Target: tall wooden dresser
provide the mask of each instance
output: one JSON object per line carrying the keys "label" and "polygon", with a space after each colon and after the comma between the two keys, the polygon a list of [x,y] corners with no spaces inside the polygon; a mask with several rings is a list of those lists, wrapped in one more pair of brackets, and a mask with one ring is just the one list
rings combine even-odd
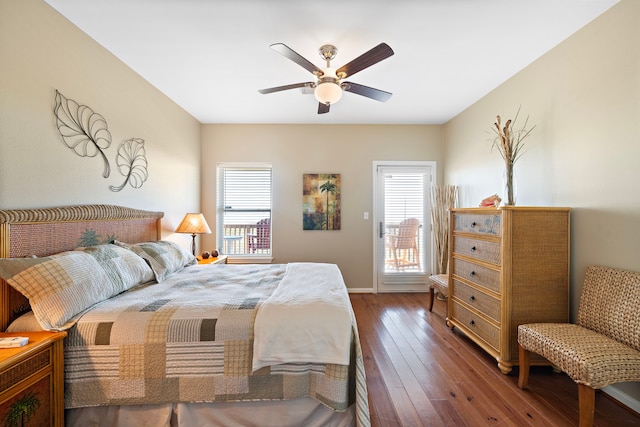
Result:
{"label": "tall wooden dresser", "polygon": [[[519,324],[538,322],[566,322],[569,318],[569,284],[570,208],[524,207],[509,206],[498,208],[460,208],[450,210],[450,229],[448,325],[452,328],[456,327],[497,360],[499,369],[507,375],[518,362],[517,328]],[[535,360],[532,354],[532,364],[547,364],[542,358]]]}

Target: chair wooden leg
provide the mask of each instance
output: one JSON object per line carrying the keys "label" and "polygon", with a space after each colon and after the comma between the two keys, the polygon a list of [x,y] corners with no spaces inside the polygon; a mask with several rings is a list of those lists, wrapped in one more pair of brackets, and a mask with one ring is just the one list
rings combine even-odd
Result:
{"label": "chair wooden leg", "polygon": [[523,389],[527,386],[529,374],[530,362],[530,351],[526,350],[522,345],[519,345],[519,377],[518,384],[519,388]]}
{"label": "chair wooden leg", "polygon": [[578,384],[579,410],[579,427],[593,427],[595,405],[595,389],[583,384]]}
{"label": "chair wooden leg", "polygon": [[429,311],[431,312],[433,307],[435,296],[435,292],[433,287],[430,287],[430,296]]}
{"label": "chair wooden leg", "polygon": [[393,251],[394,264],[396,271],[400,271],[400,263],[398,258],[397,249],[394,248]]}

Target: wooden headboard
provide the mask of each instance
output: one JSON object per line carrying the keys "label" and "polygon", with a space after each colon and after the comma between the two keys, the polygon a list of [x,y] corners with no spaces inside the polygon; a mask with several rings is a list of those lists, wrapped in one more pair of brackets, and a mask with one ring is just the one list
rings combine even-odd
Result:
{"label": "wooden headboard", "polygon": [[[81,246],[89,246],[106,243],[116,240],[131,243],[160,240],[161,236],[161,219],[165,213],[147,211],[112,205],[78,205],[53,208],[17,210],[0,210],[0,257],[13,258],[35,256],[45,256],[74,249]],[[29,309],[28,300],[4,281],[0,279],[0,330],[5,330],[9,323]]]}

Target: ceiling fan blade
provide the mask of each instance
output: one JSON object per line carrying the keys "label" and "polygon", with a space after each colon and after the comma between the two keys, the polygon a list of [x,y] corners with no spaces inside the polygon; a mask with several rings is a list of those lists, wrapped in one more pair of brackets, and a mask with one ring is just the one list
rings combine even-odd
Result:
{"label": "ceiling fan blade", "polygon": [[266,94],[287,90],[298,88],[309,87],[311,87],[315,84],[312,82],[303,82],[305,83],[300,83],[292,84],[281,86],[263,89],[261,89],[258,91],[262,94]]}
{"label": "ceiling fan blade", "polygon": [[322,70],[302,56],[290,48],[286,45],[282,43],[278,43],[270,45],[270,47],[277,52],[294,62],[301,66],[310,72],[316,75],[320,76],[324,74]]}
{"label": "ceiling fan blade", "polygon": [[343,83],[344,90],[353,93],[373,99],[381,102],[385,102],[392,97],[392,93],[384,91],[356,83],[348,82]]}
{"label": "ceiling fan blade", "polygon": [[318,114],[323,114],[328,113],[330,109],[330,105],[323,103],[319,103],[318,106]]}
{"label": "ceiling fan blade", "polygon": [[385,43],[381,43],[343,66],[336,70],[336,74],[341,78],[345,78],[352,75],[385,59],[393,55],[394,51]]}

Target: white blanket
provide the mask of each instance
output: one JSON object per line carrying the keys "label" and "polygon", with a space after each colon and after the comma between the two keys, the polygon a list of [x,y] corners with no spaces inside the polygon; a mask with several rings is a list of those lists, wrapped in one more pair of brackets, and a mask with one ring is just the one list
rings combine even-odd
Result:
{"label": "white blanket", "polygon": [[257,313],[254,334],[253,372],[262,367],[286,363],[302,363],[309,362],[348,365],[349,361],[352,326],[351,307],[345,284],[340,271],[335,264],[307,263],[290,263],[287,267],[286,273],[274,293],[262,304]]}

